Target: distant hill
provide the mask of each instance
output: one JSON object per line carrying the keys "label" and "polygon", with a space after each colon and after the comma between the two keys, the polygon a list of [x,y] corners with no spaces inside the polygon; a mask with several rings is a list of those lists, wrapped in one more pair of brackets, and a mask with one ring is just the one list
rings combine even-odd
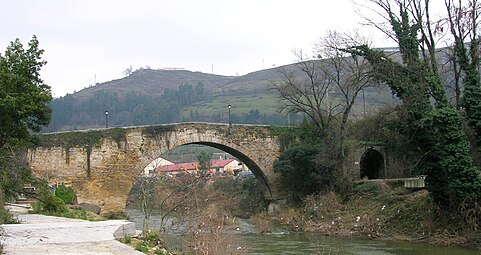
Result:
{"label": "distant hill", "polygon": [[228,91],[240,93],[249,93],[253,91],[258,91],[261,86],[263,91],[266,91],[271,81],[278,80],[282,78],[280,71],[282,67],[254,72],[243,76],[224,76],[184,70],[168,70],[140,69],[135,71],[127,77],[120,79],[110,81],[86,88],[69,96],[83,100],[90,97],[94,94],[100,92],[115,92],[120,96],[124,96],[131,92],[156,96],[161,96],[165,89],[175,89],[184,84],[190,84],[195,85],[200,82],[204,85],[204,89],[213,95],[220,95],[224,94]]}
{"label": "distant hill", "polygon": [[[292,68],[292,65],[258,71],[241,76],[224,76],[184,70],[164,70],[140,69],[121,79],[105,82],[53,100],[51,104],[53,112],[51,124],[45,131],[54,131],[96,128],[105,126],[105,111],[109,111],[109,126],[124,126],[167,123],[189,121],[228,122],[228,104],[232,105],[231,114],[232,123],[253,123],[279,125],[288,125],[288,118],[278,113],[278,100],[274,91],[270,90],[271,81],[278,81],[282,79],[281,68]],[[371,92],[367,91],[365,99],[375,102],[374,98],[390,97],[390,91],[376,90]],[[290,116],[289,121],[295,121],[303,116]]]}

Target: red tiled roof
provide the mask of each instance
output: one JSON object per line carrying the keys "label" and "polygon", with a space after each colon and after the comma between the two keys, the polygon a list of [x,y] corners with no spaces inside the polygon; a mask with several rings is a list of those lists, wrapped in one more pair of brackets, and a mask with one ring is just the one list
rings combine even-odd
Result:
{"label": "red tiled roof", "polygon": [[156,173],[163,172],[171,172],[185,170],[195,170],[197,166],[198,168],[199,163],[197,162],[191,162],[187,163],[183,163],[171,165],[166,165],[157,167],[155,170]]}
{"label": "red tiled roof", "polygon": [[225,167],[225,166],[235,160],[233,159],[227,159],[223,160],[212,160],[211,163],[211,168],[221,168]]}
{"label": "red tiled roof", "polygon": [[[199,162],[189,162],[187,163],[183,163],[171,165],[166,165],[157,167],[154,172],[158,173],[165,172],[174,172],[184,170],[194,170],[198,169],[199,165]],[[224,160],[212,160],[211,163],[211,169],[220,168],[222,168],[233,161],[235,160],[233,159],[226,159]]]}

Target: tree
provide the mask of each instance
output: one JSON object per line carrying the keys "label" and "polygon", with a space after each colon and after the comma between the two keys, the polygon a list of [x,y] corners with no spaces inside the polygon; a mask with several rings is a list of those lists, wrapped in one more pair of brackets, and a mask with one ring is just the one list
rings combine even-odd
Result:
{"label": "tree", "polygon": [[129,67],[123,70],[122,74],[126,77],[127,77],[131,75],[133,71],[132,66]]}
{"label": "tree", "polygon": [[[362,90],[374,84],[369,73],[370,67],[368,61],[362,57],[343,50],[355,45],[366,44],[368,40],[355,33],[341,33],[330,30],[318,45],[317,52],[318,59],[304,61],[303,52],[298,52],[299,61],[296,65],[296,69],[292,70],[283,69],[282,73],[284,77],[283,81],[272,83],[273,89],[277,91],[282,105],[281,109],[290,113],[304,113],[314,122],[321,132],[325,133],[332,125],[337,115],[341,113],[339,129],[340,135],[340,154],[343,158],[345,154],[344,144],[349,116],[359,94]],[[331,95],[341,95],[336,97]]]}
{"label": "tree", "polygon": [[205,171],[209,169],[211,165],[211,160],[213,153],[209,151],[203,150],[197,154],[197,159],[199,162],[199,169],[203,171]]}
{"label": "tree", "polygon": [[481,7],[477,0],[470,0],[463,6],[461,1],[445,0],[445,4],[448,15],[447,21],[449,30],[454,39],[454,54],[455,60],[459,65],[464,74],[463,80],[464,84],[464,94],[462,104],[466,111],[466,115],[469,125],[474,131],[477,145],[481,147],[481,84],[479,68],[479,54],[480,54],[478,33],[479,15],[479,10]]}
{"label": "tree", "polygon": [[2,56],[0,53],[0,159],[1,185],[6,196],[11,196],[21,188],[21,181],[29,175],[28,169],[24,159],[24,153],[25,148],[31,140],[31,132],[38,132],[41,128],[49,123],[51,112],[49,104],[52,98],[49,86],[45,84],[40,77],[40,70],[46,63],[41,57],[44,51],[38,48],[39,44],[37,39],[34,35],[28,45],[27,49],[24,48],[19,39],[11,42]]}
{"label": "tree", "polygon": [[297,134],[289,133],[281,135],[281,139],[286,143],[279,158],[273,164],[274,171],[280,175],[283,185],[287,189],[289,203],[298,204],[307,196],[317,192],[330,190],[334,187],[333,176],[334,170],[332,166],[321,161],[325,155],[320,155],[323,145],[318,128],[312,122],[304,121]]}
{"label": "tree", "polygon": [[[165,232],[169,226],[169,222],[176,213],[181,214],[187,214],[191,211],[195,211],[198,205],[198,198],[197,191],[203,186],[204,182],[189,173],[183,176],[173,177],[163,176],[137,177],[132,194],[135,200],[139,202],[143,216],[143,230],[142,234],[145,238],[152,229],[150,224],[151,216],[153,213],[160,215],[160,221],[159,232]],[[182,225],[184,219],[177,219],[177,224]],[[170,225],[173,227],[173,221]]]}
{"label": "tree", "polygon": [[302,113],[309,117],[318,128],[322,132],[326,131],[332,123],[335,114],[334,109],[338,106],[333,104],[333,100],[329,101],[328,96],[329,92],[332,88],[334,82],[325,72],[326,68],[322,66],[327,64],[319,60],[307,60],[301,51],[294,53],[298,56],[298,60],[293,69],[283,68],[280,70],[284,80],[277,82],[272,82],[270,87],[277,92],[281,105],[280,112],[295,113]]}
{"label": "tree", "polygon": [[205,96],[205,92],[204,85],[201,81],[198,81],[196,86],[195,89],[195,93],[196,101],[200,100]]}
{"label": "tree", "polygon": [[352,109],[360,92],[374,84],[374,80],[370,77],[370,67],[369,63],[365,58],[353,55],[343,50],[352,46],[362,44],[368,44],[368,40],[357,33],[350,34],[346,33],[342,34],[335,31],[330,31],[323,39],[319,45],[318,54],[322,58],[327,62],[325,73],[327,78],[333,81],[334,86],[333,90],[341,95],[340,104],[342,114],[340,126],[340,140],[341,156],[345,157],[345,141],[347,133],[346,131],[349,117]]}
{"label": "tree", "polygon": [[398,43],[401,57],[401,61],[397,61],[378,50],[371,49],[366,45],[353,47],[350,52],[365,57],[371,64],[374,78],[389,85],[392,90],[403,102],[400,114],[404,123],[403,133],[409,135],[419,149],[419,153],[422,157],[420,167],[427,176],[426,180],[427,188],[436,202],[443,208],[459,208],[460,204],[467,200],[480,200],[481,180],[479,176],[479,170],[474,166],[470,151],[470,146],[462,127],[462,118],[453,106],[448,102],[446,94],[441,83],[436,56],[435,36],[429,14],[429,0],[422,1],[418,0],[368,0],[381,10],[375,10],[384,17],[393,29],[383,31]]}
{"label": "tree", "polygon": [[452,48],[446,48],[439,51],[440,58],[443,62],[440,63],[440,71],[441,81],[447,93],[450,98],[450,103],[453,104],[458,111],[461,111],[461,106],[462,84],[462,70],[461,70],[454,54]]}
{"label": "tree", "polygon": [[3,57],[0,53],[0,149],[9,143],[26,143],[30,137],[29,132],[32,131],[36,132],[49,123],[51,112],[49,104],[52,98],[49,86],[43,83],[43,81],[40,77],[40,70],[46,63],[41,57],[44,51],[38,48],[39,42],[35,36],[33,36],[26,50],[18,39],[17,39],[8,46]]}

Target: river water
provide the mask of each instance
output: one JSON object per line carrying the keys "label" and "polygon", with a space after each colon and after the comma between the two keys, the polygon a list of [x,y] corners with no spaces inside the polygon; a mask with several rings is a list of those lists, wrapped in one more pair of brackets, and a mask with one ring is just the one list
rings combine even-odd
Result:
{"label": "river water", "polygon": [[[247,254],[260,255],[281,254],[294,255],[311,254],[334,255],[481,255],[481,250],[452,247],[440,247],[427,244],[397,241],[381,240],[364,240],[344,238],[330,237],[315,233],[299,233],[286,231],[281,228],[274,230],[272,234],[260,234],[256,228],[246,220],[242,220],[239,225],[239,230],[236,235],[239,240],[239,245],[245,248]],[[137,229],[142,229],[143,217],[141,211],[136,209],[127,209],[130,220],[135,222]],[[179,236],[169,235],[167,242],[171,247],[180,247],[181,245]],[[160,220],[155,215],[151,215],[151,227],[154,229],[158,228]]]}

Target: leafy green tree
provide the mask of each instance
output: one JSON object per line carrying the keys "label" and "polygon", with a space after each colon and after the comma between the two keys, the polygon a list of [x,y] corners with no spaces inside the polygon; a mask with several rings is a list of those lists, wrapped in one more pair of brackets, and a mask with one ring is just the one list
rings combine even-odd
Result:
{"label": "leafy green tree", "polygon": [[205,93],[204,84],[200,81],[198,81],[196,86],[195,89],[195,95],[196,99],[195,101],[201,100],[205,95]]}
{"label": "leafy green tree", "polygon": [[333,180],[334,168],[329,164],[322,164],[320,153],[322,150],[323,141],[316,125],[305,120],[299,129],[294,133],[283,134],[282,136],[289,137],[289,143],[285,145],[279,158],[274,163],[273,167],[275,172],[280,174],[283,183],[287,190],[289,201],[294,204],[298,204],[302,202],[303,198],[308,195],[323,191],[331,190],[333,187]]}
{"label": "leafy green tree", "polygon": [[2,148],[8,143],[24,143],[28,141],[30,136],[28,131],[40,131],[41,127],[49,123],[51,112],[49,104],[52,98],[49,86],[44,83],[40,76],[40,70],[46,63],[41,57],[44,51],[38,48],[39,43],[35,35],[29,43],[27,49],[24,48],[19,39],[17,39],[10,44],[3,55],[0,54],[0,147]]}
{"label": "leafy green tree", "polygon": [[274,164],[275,172],[279,173],[285,181],[289,195],[289,200],[294,203],[300,203],[305,196],[312,194],[318,191],[319,184],[316,177],[320,174],[316,165],[314,162],[318,154],[318,149],[310,145],[296,144],[295,146],[291,146],[285,150]]}
{"label": "leafy green tree", "polygon": [[5,196],[11,196],[21,189],[21,183],[25,178],[29,177],[29,171],[24,159],[23,153],[31,138],[30,133],[40,131],[41,128],[49,123],[51,112],[49,103],[52,98],[49,86],[45,84],[40,77],[40,70],[46,63],[41,57],[44,51],[38,47],[39,43],[34,35],[25,49],[18,38],[9,44],[4,54],[0,54],[0,179],[1,185]]}
{"label": "leafy green tree", "polygon": [[65,203],[62,199],[62,198],[55,196],[48,188],[44,188],[38,193],[40,193],[38,197],[36,198],[40,200],[41,204],[40,212],[62,213],[67,211],[67,208]]}
{"label": "leafy green tree", "polygon": [[261,115],[259,110],[257,109],[251,109],[247,115],[246,114],[245,122],[250,124],[254,124],[259,123],[259,122]]}
{"label": "leafy green tree", "polygon": [[211,165],[211,159],[213,154],[211,151],[203,150],[197,154],[197,159],[199,163],[199,169],[204,171],[209,169]]}

